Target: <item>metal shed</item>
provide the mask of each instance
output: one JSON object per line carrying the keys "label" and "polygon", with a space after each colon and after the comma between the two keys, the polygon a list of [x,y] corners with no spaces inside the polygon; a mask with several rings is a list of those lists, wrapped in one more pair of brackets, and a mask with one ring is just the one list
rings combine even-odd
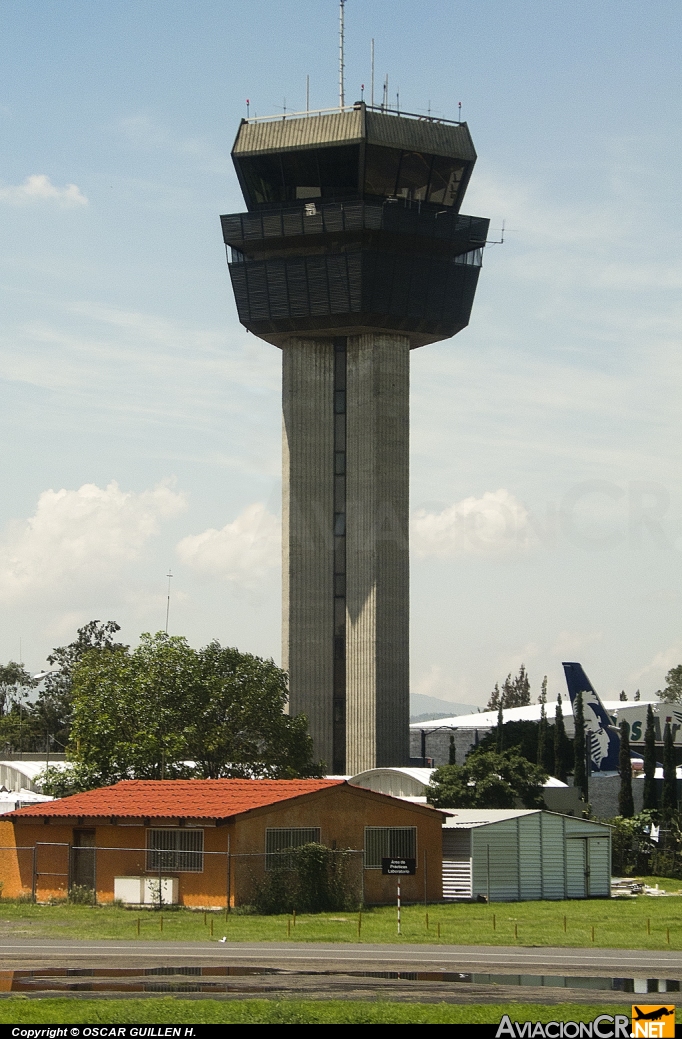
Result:
{"label": "metal shed", "polygon": [[464,809],[453,811],[443,828],[443,897],[447,899],[475,899],[481,896],[494,901],[584,899],[610,896],[611,858],[611,838],[609,825],[539,810],[489,810]]}

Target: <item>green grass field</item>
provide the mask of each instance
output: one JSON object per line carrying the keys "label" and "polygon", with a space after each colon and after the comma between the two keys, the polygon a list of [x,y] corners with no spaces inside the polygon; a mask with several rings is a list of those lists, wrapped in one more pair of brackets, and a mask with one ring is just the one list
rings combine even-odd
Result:
{"label": "green grass field", "polygon": [[557,902],[413,905],[402,908],[402,936],[397,935],[395,907],[380,907],[358,913],[306,915],[296,917],[247,915],[199,912],[183,909],[165,912],[132,910],[123,908],[0,902],[0,936],[99,939],[138,939],[149,940],[216,941],[225,934],[230,941],[299,941],[314,942],[419,943],[637,948],[642,949],[682,949],[682,897],[653,898],[642,896],[633,899]]}
{"label": "green grass field", "polygon": [[502,1004],[433,1004],[322,1000],[187,1000],[164,997],[144,999],[98,1000],[60,998],[28,999],[10,998],[0,1001],[0,1024],[202,1024],[206,1023],[265,1024],[427,1023],[442,1024],[498,1023],[504,1014],[508,1014],[512,1021],[591,1021],[600,1013],[631,1015],[631,1005],[580,1005],[561,1003],[551,1005],[515,1002]]}

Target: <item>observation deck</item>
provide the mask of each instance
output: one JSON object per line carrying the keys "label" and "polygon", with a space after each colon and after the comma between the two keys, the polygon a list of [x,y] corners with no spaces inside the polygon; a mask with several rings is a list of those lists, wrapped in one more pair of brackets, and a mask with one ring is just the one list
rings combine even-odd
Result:
{"label": "observation deck", "polygon": [[224,241],[231,250],[228,263],[240,321],[256,335],[280,347],[288,335],[359,335],[369,332],[397,332],[409,336],[411,348],[451,337],[468,324],[489,224],[486,218],[463,216],[458,212],[476,157],[467,125],[374,110],[361,103],[346,110],[243,121],[232,153],[249,212],[221,217]]}

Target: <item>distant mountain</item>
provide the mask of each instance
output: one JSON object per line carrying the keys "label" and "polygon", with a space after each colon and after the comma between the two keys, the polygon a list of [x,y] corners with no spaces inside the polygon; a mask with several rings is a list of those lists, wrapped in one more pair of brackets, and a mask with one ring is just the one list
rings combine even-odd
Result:
{"label": "distant mountain", "polygon": [[410,721],[425,721],[438,718],[474,713],[478,710],[477,706],[448,701],[422,694],[410,694]]}

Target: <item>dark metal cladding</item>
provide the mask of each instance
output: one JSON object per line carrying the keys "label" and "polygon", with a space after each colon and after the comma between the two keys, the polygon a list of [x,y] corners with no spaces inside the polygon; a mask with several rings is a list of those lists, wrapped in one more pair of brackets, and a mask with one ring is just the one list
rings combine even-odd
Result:
{"label": "dark metal cladding", "polygon": [[373,332],[395,332],[409,335],[413,347],[449,338],[468,325],[490,221],[458,213],[476,157],[467,126],[369,111],[361,104],[351,110],[327,115],[257,123],[242,122],[232,155],[250,212],[221,217],[225,245],[230,246],[229,268],[240,321],[256,335],[278,346],[290,335],[345,336]]}

